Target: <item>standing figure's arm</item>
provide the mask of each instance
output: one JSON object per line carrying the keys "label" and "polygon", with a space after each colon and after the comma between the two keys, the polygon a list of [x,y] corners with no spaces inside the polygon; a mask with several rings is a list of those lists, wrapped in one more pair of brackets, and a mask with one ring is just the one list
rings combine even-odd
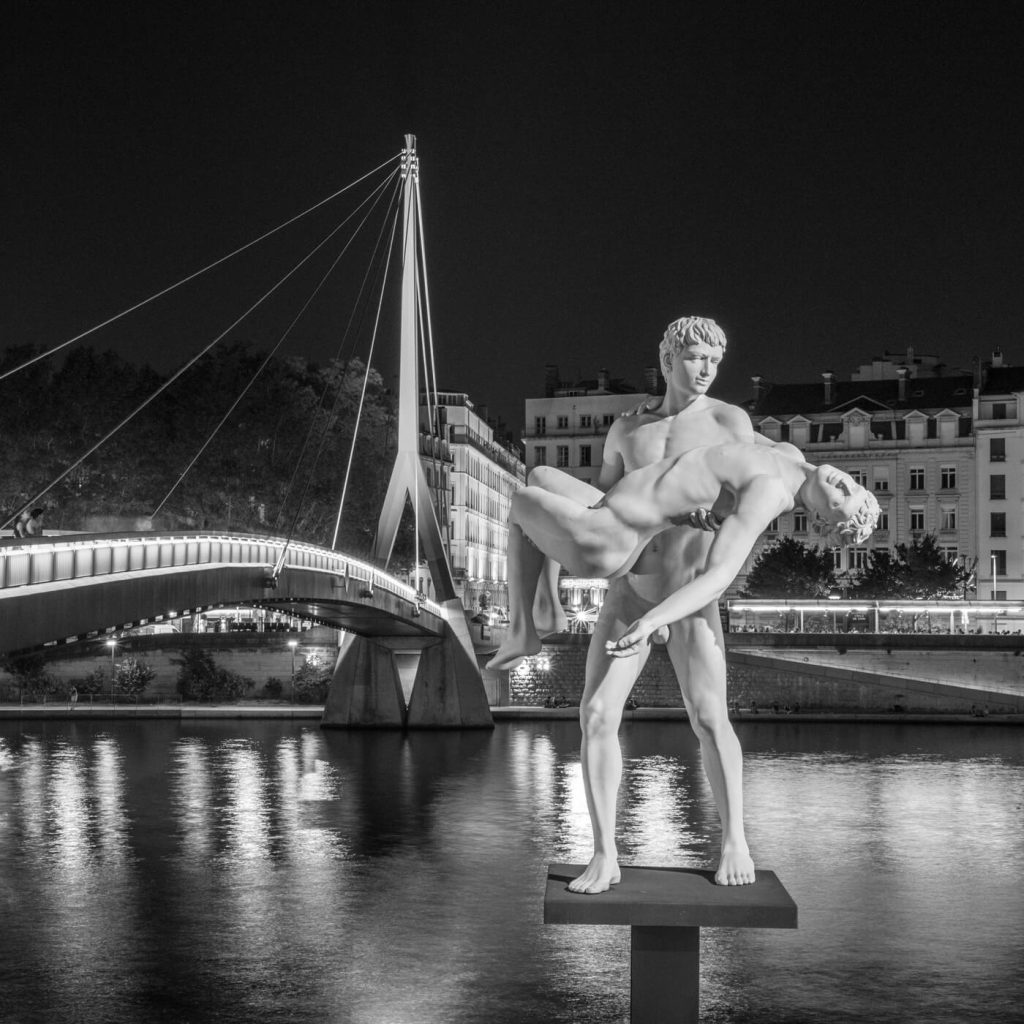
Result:
{"label": "standing figure's arm", "polygon": [[709,550],[704,570],[634,622],[623,636],[606,644],[607,654],[618,657],[625,657],[638,653],[641,644],[656,630],[693,614],[721,596],[739,573],[758,538],[772,520],[785,509],[792,506],[792,501],[777,480],[761,477],[745,487],[734,512],[723,521]]}

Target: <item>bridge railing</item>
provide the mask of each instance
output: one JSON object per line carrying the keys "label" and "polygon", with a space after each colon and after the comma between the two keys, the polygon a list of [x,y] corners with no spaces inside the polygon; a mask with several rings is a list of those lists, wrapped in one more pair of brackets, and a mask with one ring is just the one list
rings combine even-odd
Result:
{"label": "bridge railing", "polygon": [[[125,573],[146,572],[220,564],[253,565],[272,570],[286,542],[282,538],[222,533],[144,533],[109,535],[69,535],[0,542],[0,591]],[[284,566],[328,573],[364,584],[366,588],[379,588],[411,602],[443,618],[445,613],[438,603],[419,596],[413,587],[369,564],[339,552],[304,543],[290,543]]]}

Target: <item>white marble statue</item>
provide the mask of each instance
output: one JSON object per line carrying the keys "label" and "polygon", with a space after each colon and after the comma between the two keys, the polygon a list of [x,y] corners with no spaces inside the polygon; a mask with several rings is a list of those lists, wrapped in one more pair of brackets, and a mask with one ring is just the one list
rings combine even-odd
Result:
{"label": "white marble statue", "polygon": [[[809,466],[795,447],[758,440],[744,411],[706,396],[725,347],[724,337],[714,321],[687,317],[670,325],[660,348],[668,392],[657,406],[617,420],[608,437],[600,483],[607,493],[548,466],[533,470],[528,487],[514,495],[510,525],[510,634],[488,666],[507,669],[541,648],[538,634],[558,630],[557,563],[580,575],[604,575],[612,581],[588,654],[586,683],[581,708],[583,775],[594,836],[594,854],[585,872],[569,886],[579,892],[601,892],[619,880],[615,834],[615,805],[622,770],[618,731],[623,705],[650,651],[645,641],[656,632],[666,639],[691,723],[701,742],[703,759],[722,823],[722,853],[715,880],[724,885],[754,882],[754,869],[742,827],[742,754],[727,713],[724,650],[717,600],[743,564],[758,536],[775,516],[800,504],[824,527],[860,541],[871,532],[878,512],[873,496],[836,469]],[[706,521],[708,507],[722,524],[716,535],[693,528],[694,520]]]}

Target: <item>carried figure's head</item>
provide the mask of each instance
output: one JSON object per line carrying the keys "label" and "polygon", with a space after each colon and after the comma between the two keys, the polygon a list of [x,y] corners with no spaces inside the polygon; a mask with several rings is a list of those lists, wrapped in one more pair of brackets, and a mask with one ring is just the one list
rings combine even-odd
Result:
{"label": "carried figure's head", "polygon": [[868,539],[876,528],[880,514],[880,508],[874,495],[846,473],[830,465],[822,465],[815,468],[801,489],[803,503],[813,515],[815,533],[836,545],[859,544]]}
{"label": "carried figure's head", "polygon": [[667,382],[671,376],[674,356],[688,346],[695,346],[703,344],[724,354],[727,344],[726,336],[720,326],[713,320],[702,317],[689,316],[680,318],[668,325],[659,347],[660,364],[663,375]]}

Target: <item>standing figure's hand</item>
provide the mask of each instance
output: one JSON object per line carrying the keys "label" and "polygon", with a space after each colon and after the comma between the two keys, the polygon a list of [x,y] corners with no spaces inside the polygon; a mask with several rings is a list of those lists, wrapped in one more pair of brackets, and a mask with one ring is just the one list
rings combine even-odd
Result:
{"label": "standing figure's hand", "polygon": [[619,639],[606,641],[606,653],[613,657],[628,657],[636,655],[645,641],[647,641],[654,629],[646,624],[642,619],[638,619],[628,627],[626,632]]}

